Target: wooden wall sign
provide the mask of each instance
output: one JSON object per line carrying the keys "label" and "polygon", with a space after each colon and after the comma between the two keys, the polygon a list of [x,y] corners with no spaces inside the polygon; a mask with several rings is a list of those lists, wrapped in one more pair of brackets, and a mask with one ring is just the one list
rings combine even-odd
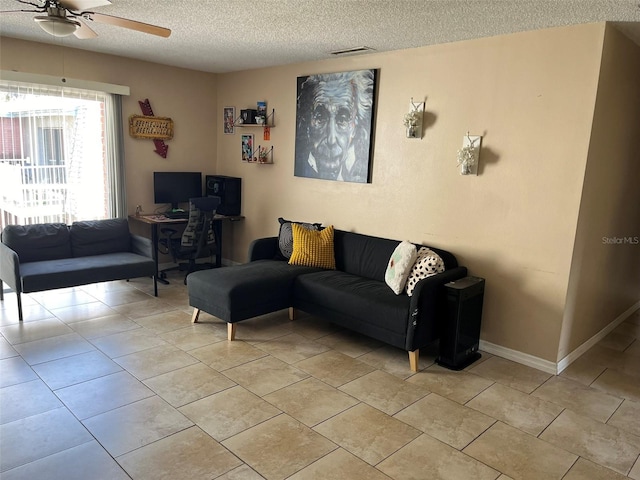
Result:
{"label": "wooden wall sign", "polygon": [[171,118],[150,116],[134,115],[129,116],[129,132],[132,137],[136,138],[169,140],[173,138],[173,122]]}
{"label": "wooden wall sign", "polygon": [[149,101],[150,100],[146,99],[143,101],[138,101],[143,114],[142,116],[138,115],[131,115],[129,119],[129,127],[130,135],[135,138],[152,139],[154,143],[155,148],[154,152],[166,159],[169,146],[164,143],[164,139],[168,140],[173,138],[173,121],[167,117],[155,117]]}

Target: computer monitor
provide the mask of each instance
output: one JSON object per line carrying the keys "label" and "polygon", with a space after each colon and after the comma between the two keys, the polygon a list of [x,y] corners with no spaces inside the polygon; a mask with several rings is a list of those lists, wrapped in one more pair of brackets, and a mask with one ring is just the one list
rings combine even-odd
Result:
{"label": "computer monitor", "polygon": [[202,174],[199,172],[154,172],[154,203],[159,204],[170,204],[172,212],[178,210],[181,203],[188,203],[190,198],[202,197]]}

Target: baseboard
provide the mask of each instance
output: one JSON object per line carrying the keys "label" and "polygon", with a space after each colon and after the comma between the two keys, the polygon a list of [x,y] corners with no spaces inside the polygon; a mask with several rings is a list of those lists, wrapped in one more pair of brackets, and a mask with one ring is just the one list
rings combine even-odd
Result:
{"label": "baseboard", "polygon": [[235,266],[243,264],[241,262],[237,262],[230,259],[224,258],[222,258],[221,261],[222,265],[225,266]]}
{"label": "baseboard", "polygon": [[556,375],[556,363],[542,359],[538,357],[488,342],[480,340],[479,347],[480,350],[530,367],[552,374]]}
{"label": "baseboard", "polygon": [[640,309],[640,301],[638,301],[603,329],[559,361],[557,365],[558,374],[559,374],[578,358],[591,348],[610,333],[617,327],[633,314],[636,310]]}
{"label": "baseboard", "polygon": [[556,363],[535,356],[511,349],[485,341],[480,340],[479,345],[480,350],[524,365],[529,366],[554,375],[559,374],[573,362],[606,336],[640,308],[640,300],[624,312],[608,325],[595,335],[572,352]]}

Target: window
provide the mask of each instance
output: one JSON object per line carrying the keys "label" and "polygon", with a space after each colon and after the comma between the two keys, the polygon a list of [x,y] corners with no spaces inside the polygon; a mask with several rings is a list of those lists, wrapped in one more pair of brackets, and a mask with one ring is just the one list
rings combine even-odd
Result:
{"label": "window", "polygon": [[0,81],[0,222],[2,227],[8,224],[28,224],[50,222],[72,223],[77,220],[111,218],[125,215],[122,160],[122,128],[120,96],[96,91]]}
{"label": "window", "polygon": [[55,128],[44,128],[40,127],[38,130],[38,147],[40,164],[45,165],[64,165],[63,142],[63,129],[59,127]]}

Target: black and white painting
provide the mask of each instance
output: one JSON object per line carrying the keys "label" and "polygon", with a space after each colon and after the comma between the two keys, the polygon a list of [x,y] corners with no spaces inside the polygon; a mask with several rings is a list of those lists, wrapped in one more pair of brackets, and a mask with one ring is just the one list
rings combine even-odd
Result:
{"label": "black and white painting", "polygon": [[340,181],[365,183],[370,181],[374,102],[377,71],[373,69],[337,73],[309,75],[297,78],[297,98],[295,161],[294,176]]}

